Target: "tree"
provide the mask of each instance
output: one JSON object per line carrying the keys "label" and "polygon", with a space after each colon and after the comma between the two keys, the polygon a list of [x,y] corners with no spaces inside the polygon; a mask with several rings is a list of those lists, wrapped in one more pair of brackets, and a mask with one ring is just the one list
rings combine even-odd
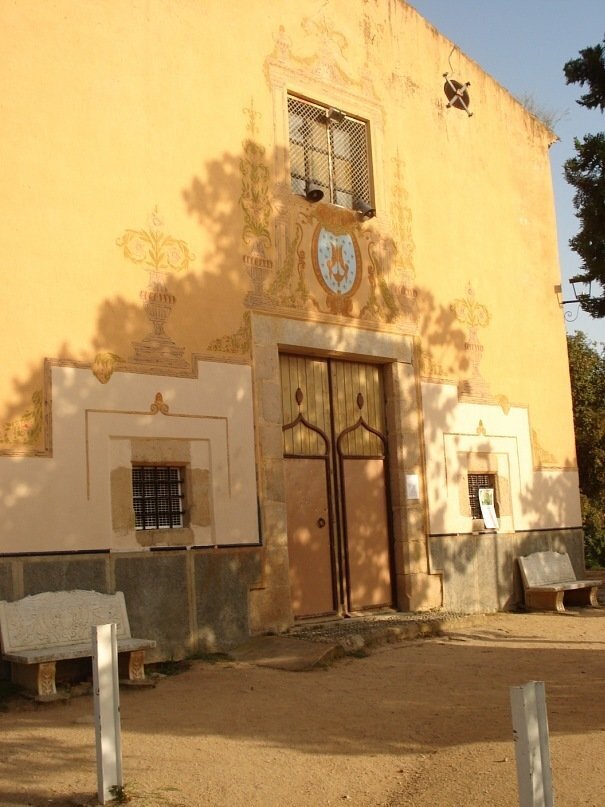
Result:
{"label": "tree", "polygon": [[587,560],[590,565],[605,566],[605,348],[587,340],[585,334],[581,331],[567,337],[572,393],[577,457]]}
{"label": "tree", "polygon": [[[602,294],[580,300],[582,308],[594,318],[605,317],[605,132],[585,135],[582,140],[574,139],[576,156],[566,161],[564,171],[567,182],[575,188],[574,203],[580,223],[580,230],[570,241],[570,245],[582,260],[581,271],[577,276],[578,280],[600,286]],[[581,96],[577,103],[590,109],[598,108],[602,113],[605,108],[605,37],[602,43],[580,51],[580,57],[565,63],[564,70],[567,84],[587,85],[588,91]]]}

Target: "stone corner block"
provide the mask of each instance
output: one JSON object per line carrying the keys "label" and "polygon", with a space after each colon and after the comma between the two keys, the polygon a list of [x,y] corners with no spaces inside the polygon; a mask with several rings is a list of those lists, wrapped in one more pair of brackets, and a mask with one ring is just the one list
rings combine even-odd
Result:
{"label": "stone corner block", "polygon": [[256,589],[250,592],[250,600],[249,623],[251,635],[273,632],[280,633],[289,629],[293,623],[290,591],[289,587]]}
{"label": "stone corner block", "polygon": [[441,608],[443,603],[442,582],[441,575],[434,575],[423,573],[397,575],[398,602],[400,610],[411,612],[418,612]]}

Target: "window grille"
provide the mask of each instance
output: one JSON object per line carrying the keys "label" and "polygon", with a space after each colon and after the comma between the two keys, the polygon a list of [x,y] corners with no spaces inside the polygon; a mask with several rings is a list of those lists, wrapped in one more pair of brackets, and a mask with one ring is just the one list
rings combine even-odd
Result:
{"label": "window grille", "polygon": [[490,488],[494,490],[494,503],[496,508],[496,512],[498,512],[496,497],[496,476],[493,474],[486,474],[468,473],[468,483],[469,501],[471,509],[472,519],[483,519],[480,505],[478,491],[482,488]]}
{"label": "window grille", "polygon": [[359,200],[371,204],[370,156],[369,128],[367,123],[347,115],[338,110],[302,100],[294,96],[288,96],[291,188],[293,192],[304,196],[310,186],[322,189],[326,201],[352,209]]}
{"label": "window grille", "polygon": [[133,503],[135,514],[136,530],[164,529],[183,528],[183,468],[166,466],[133,466],[132,471]]}

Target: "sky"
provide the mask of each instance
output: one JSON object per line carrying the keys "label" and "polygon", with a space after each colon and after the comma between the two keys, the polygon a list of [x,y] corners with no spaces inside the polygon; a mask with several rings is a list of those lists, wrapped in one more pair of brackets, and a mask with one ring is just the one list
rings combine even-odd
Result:
{"label": "sky", "polygon": [[[531,96],[539,107],[560,117],[554,128],[559,140],[550,149],[557,218],[559,250],[564,300],[573,299],[573,292],[568,280],[580,271],[580,258],[569,246],[569,239],[579,230],[573,202],[574,189],[564,180],[563,163],[575,154],[574,137],[605,130],[605,116],[598,110],[587,110],[576,103],[583,91],[579,85],[566,85],[563,68],[566,62],[579,56],[579,50],[601,43],[605,35],[605,0],[407,0],[421,15],[516,97]],[[581,311],[576,320],[567,324],[568,331],[582,330],[592,340],[605,343],[605,319],[593,319]],[[574,316],[579,306],[564,306]]]}

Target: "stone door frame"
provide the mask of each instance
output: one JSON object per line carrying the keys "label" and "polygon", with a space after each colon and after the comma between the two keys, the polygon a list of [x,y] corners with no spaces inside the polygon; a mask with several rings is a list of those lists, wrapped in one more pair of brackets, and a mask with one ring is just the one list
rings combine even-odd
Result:
{"label": "stone door frame", "polygon": [[[262,586],[251,592],[251,633],[288,629],[293,623],[290,599],[286,507],[285,496],[279,351],[286,351],[383,363],[389,446],[389,472],[394,550],[396,606],[402,611],[421,611],[440,607],[442,602],[441,574],[430,574],[428,557],[422,431],[422,411],[419,378],[414,367],[417,350],[414,338],[395,329],[372,330],[334,322],[299,320],[269,313],[251,312],[252,363],[257,450],[258,485],[264,572]],[[408,499],[406,485],[409,475],[417,482],[418,498]]]}

